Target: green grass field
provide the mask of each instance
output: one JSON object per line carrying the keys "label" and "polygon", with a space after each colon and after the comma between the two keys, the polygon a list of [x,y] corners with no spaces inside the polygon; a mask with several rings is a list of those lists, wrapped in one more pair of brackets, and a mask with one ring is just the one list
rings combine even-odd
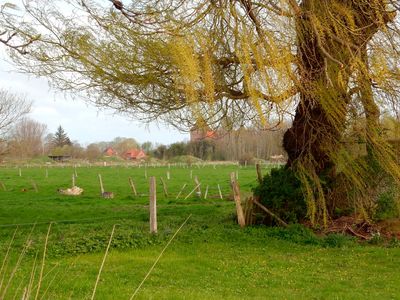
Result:
{"label": "green grass field", "polygon": [[[257,182],[254,167],[240,168],[233,166],[210,166],[194,168],[170,167],[171,180],[167,180],[167,167],[147,168],[147,176],[157,176],[158,235],[149,234],[148,197],[148,179],[144,178],[145,169],[134,167],[77,167],[76,184],[85,190],[83,195],[75,197],[59,195],[56,188],[69,188],[74,168],[53,167],[48,169],[48,179],[45,168],[22,168],[20,177],[18,168],[4,168],[0,170],[0,180],[8,190],[0,192],[0,299],[35,298],[38,288],[46,235],[50,222],[52,222],[46,250],[46,258],[37,299],[90,299],[113,226],[115,231],[96,291],[95,299],[129,299],[133,294],[168,241],[187,217],[192,216],[167,249],[152,272],[136,295],[140,299],[377,299],[400,299],[400,248],[380,247],[367,244],[361,245],[349,238],[338,236],[319,238],[299,226],[292,226],[288,229],[253,227],[242,229],[236,224],[234,203],[228,200],[230,193],[229,180],[231,172],[237,171],[243,198]],[[208,200],[198,199],[195,195],[183,200],[195,185],[190,176],[191,170],[193,176],[197,175],[203,190],[209,185]],[[105,190],[114,192],[115,199],[101,199],[97,174],[102,174]],[[134,197],[128,183],[128,176],[134,180],[139,196]],[[161,176],[167,183],[169,197],[165,197],[160,181]],[[175,199],[184,182],[188,184],[181,197]],[[217,184],[220,184],[225,200],[219,198]],[[38,192],[33,191],[32,180],[37,184]]]}

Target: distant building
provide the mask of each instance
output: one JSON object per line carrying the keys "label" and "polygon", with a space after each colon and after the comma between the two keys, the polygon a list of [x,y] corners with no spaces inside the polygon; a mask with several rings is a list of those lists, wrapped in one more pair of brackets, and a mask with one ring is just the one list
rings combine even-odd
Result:
{"label": "distant building", "polygon": [[48,155],[49,158],[55,161],[61,162],[69,160],[72,157],[68,155]]}
{"label": "distant building", "polygon": [[190,131],[190,141],[192,142],[196,142],[204,140],[217,139],[218,135],[218,133],[217,132],[212,130],[208,127],[202,127],[194,126]]}
{"label": "distant building", "polygon": [[143,150],[135,149],[131,149],[124,153],[123,157],[128,160],[138,160],[145,159],[147,156]]}
{"label": "distant building", "polygon": [[116,156],[117,154],[117,152],[111,147],[109,147],[102,153],[106,156]]}

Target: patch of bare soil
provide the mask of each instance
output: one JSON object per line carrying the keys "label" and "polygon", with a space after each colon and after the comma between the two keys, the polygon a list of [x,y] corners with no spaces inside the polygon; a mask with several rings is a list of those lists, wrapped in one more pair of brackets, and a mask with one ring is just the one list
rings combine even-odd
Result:
{"label": "patch of bare soil", "polygon": [[400,219],[396,219],[381,221],[377,223],[371,223],[356,217],[357,216],[343,216],[331,221],[328,225],[328,227],[321,232],[322,234],[337,233],[352,235],[361,240],[369,240],[378,235],[383,238],[388,239],[395,238],[400,239]]}
{"label": "patch of bare soil", "polygon": [[335,233],[348,234],[356,237],[362,240],[369,240],[375,235],[380,233],[379,227],[376,226],[376,224],[372,224],[360,219],[355,216],[343,216],[334,220],[333,220],[328,224],[328,228],[322,232],[326,234],[331,233]]}

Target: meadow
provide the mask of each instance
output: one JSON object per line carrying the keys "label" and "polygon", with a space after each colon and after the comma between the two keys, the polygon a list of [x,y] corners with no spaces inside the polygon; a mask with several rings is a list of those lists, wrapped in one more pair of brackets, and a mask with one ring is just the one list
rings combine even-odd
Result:
{"label": "meadow", "polygon": [[[6,190],[0,190],[0,299],[129,299],[133,297],[140,299],[374,299],[400,299],[400,271],[400,248],[359,243],[351,238],[337,235],[319,237],[301,226],[292,225],[288,229],[253,226],[242,229],[237,225],[229,181],[231,172],[237,172],[243,199],[250,194],[252,187],[256,185],[256,174],[253,166],[241,167],[234,165],[167,167],[110,166],[104,167],[20,167],[0,168],[0,180]],[[149,176],[156,176],[157,183],[158,234],[149,234]],[[60,195],[56,189],[69,187],[76,170],[76,185],[85,189],[81,196]],[[207,199],[197,197],[195,193],[184,199],[195,186],[193,176],[198,176],[203,194],[208,184],[209,190]],[[102,176],[105,190],[114,192],[114,199],[102,199],[97,174]],[[132,177],[139,195],[134,196],[127,181]],[[140,285],[164,248],[165,250],[147,279]],[[160,177],[167,183],[168,197],[164,195]],[[183,223],[184,225],[166,249],[167,244]],[[186,182],[186,188],[177,200],[177,195]],[[224,198],[219,198],[218,183]],[[108,243],[110,247],[105,257]],[[101,274],[96,284],[101,266]]]}

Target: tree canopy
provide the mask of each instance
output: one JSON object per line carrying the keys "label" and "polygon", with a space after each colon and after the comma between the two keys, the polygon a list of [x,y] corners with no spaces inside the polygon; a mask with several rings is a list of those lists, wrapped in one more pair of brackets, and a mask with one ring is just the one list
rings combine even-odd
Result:
{"label": "tree canopy", "polygon": [[[111,107],[136,118],[149,120],[162,119],[180,128],[190,128],[194,123],[217,127],[227,121],[234,127],[256,125],[265,129],[271,129],[285,119],[293,119],[292,127],[285,133],[283,144],[288,156],[287,167],[294,171],[301,180],[308,207],[308,215],[312,221],[326,223],[330,207],[335,206],[334,185],[327,186],[326,182],[337,182],[339,172],[347,181],[340,186],[349,186],[345,193],[353,195],[360,211],[367,211],[366,194],[370,189],[371,176],[377,166],[399,183],[400,173],[391,148],[384,136],[380,119],[381,112],[398,117],[400,100],[399,33],[398,1],[384,0],[211,0],[205,1],[189,0],[111,1],[107,4],[87,0],[51,1],[38,0],[24,2],[23,13],[2,7],[4,32],[17,33],[16,45],[25,45],[16,50],[11,42],[10,53],[22,71],[49,78],[52,84],[62,90],[74,90],[98,105]],[[368,159],[355,159],[344,145],[344,138],[355,122],[362,124],[361,138],[365,141]]]}
{"label": "tree canopy", "polygon": [[68,136],[60,124],[52,139],[52,143],[53,147],[59,147],[68,146],[72,145],[72,143]]}

